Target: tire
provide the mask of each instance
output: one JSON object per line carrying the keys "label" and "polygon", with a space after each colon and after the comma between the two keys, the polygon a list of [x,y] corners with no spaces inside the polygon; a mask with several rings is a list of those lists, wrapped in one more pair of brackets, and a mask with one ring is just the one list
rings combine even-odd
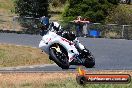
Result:
{"label": "tire", "polygon": [[93,55],[92,56],[91,52],[87,52],[89,53],[86,53],[84,64],[85,67],[88,68],[93,68],[95,65],[95,59]]}
{"label": "tire", "polygon": [[84,63],[84,66],[87,68],[93,68],[95,65],[95,61],[93,60],[89,61],[89,59],[86,59]]}
{"label": "tire", "polygon": [[69,69],[69,62],[66,54],[62,52],[63,53],[58,53],[55,49],[51,47],[49,51],[50,55],[51,56],[53,61],[60,67],[63,69]]}

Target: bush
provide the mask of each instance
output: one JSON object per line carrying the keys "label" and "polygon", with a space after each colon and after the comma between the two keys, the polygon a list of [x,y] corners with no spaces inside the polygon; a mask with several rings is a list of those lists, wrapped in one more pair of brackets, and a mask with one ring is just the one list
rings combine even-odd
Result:
{"label": "bush", "polygon": [[59,7],[63,5],[64,5],[67,0],[49,0],[50,4],[54,7]]}
{"label": "bush", "polygon": [[127,25],[132,24],[132,8],[131,10],[132,6],[130,5],[119,5],[117,8],[113,9],[113,12],[112,10],[106,19],[106,23],[113,23],[121,25],[124,25],[129,24]]}
{"label": "bush", "polygon": [[62,4],[58,1],[60,0],[52,0],[51,4],[53,7],[57,7],[61,5]]}
{"label": "bush", "polygon": [[17,0],[13,1],[15,2],[15,13],[20,14],[18,15],[23,16],[36,17],[34,18],[44,16],[48,16],[48,0]]}
{"label": "bush", "polygon": [[73,20],[75,17],[80,15],[80,16],[91,19],[93,23],[94,22],[103,22],[105,18],[108,14],[108,11],[112,9],[111,8],[115,5],[111,3],[106,0],[69,0],[67,6],[65,7],[65,11],[63,13],[63,18],[64,20],[68,18],[71,18],[68,20]]}

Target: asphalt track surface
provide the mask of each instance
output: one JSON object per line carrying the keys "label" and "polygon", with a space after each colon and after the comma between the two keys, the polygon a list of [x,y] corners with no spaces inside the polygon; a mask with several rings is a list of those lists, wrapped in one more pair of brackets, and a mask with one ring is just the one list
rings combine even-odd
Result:
{"label": "asphalt track surface", "polygon": [[[95,58],[96,64],[94,68],[88,68],[85,70],[132,70],[132,40],[117,39],[113,39],[93,38],[79,38],[80,42],[86,46],[86,48],[87,48],[91,51]],[[14,44],[19,45],[29,46],[33,47],[37,47],[38,48],[39,41],[41,40],[41,36],[37,35],[18,34],[10,33],[0,33],[0,43]],[[61,71],[63,70],[56,65],[57,64],[54,64],[50,65],[41,65],[29,66],[25,67],[25,66],[18,67],[14,67],[0,68],[0,71],[27,71],[31,72],[48,71]],[[70,66],[69,72],[70,71],[75,71],[77,67],[78,66]]]}

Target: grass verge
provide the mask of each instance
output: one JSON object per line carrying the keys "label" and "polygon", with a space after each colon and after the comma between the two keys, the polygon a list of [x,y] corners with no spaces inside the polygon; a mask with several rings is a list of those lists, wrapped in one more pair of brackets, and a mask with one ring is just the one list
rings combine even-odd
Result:
{"label": "grass verge", "polygon": [[[77,73],[75,72],[76,73],[67,72],[63,72],[61,73],[1,73],[0,76],[0,88],[132,88],[132,82],[128,84],[87,84],[84,86],[82,86],[78,84],[77,83],[75,78]],[[90,72],[87,72],[91,74],[93,73],[100,74],[104,73],[102,74],[110,74],[114,73],[112,74],[119,73],[117,74],[126,73],[124,74],[129,73],[131,75],[132,75],[132,71],[127,72],[121,71],[116,71],[118,72],[114,71],[110,72],[110,71],[94,71]]]}
{"label": "grass verge", "polygon": [[7,67],[18,66],[33,65],[42,64],[46,64],[53,63],[48,59],[48,55],[44,53],[42,53],[40,49],[28,47],[22,46],[8,45],[4,44],[0,44],[0,67]]}

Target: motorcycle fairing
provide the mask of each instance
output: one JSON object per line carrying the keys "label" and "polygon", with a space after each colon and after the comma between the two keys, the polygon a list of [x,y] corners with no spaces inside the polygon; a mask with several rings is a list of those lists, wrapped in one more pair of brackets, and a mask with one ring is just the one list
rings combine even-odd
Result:
{"label": "motorcycle fairing", "polygon": [[57,35],[56,33],[50,31],[45,35],[43,36],[41,42],[40,40],[39,48],[40,48],[48,54],[49,54],[49,50],[50,46],[54,44],[55,43],[59,44],[65,48],[68,54],[69,59],[69,63],[70,62],[74,59],[76,58],[73,56],[78,55],[79,55],[79,53],[74,45],[74,43],[62,37]]}

